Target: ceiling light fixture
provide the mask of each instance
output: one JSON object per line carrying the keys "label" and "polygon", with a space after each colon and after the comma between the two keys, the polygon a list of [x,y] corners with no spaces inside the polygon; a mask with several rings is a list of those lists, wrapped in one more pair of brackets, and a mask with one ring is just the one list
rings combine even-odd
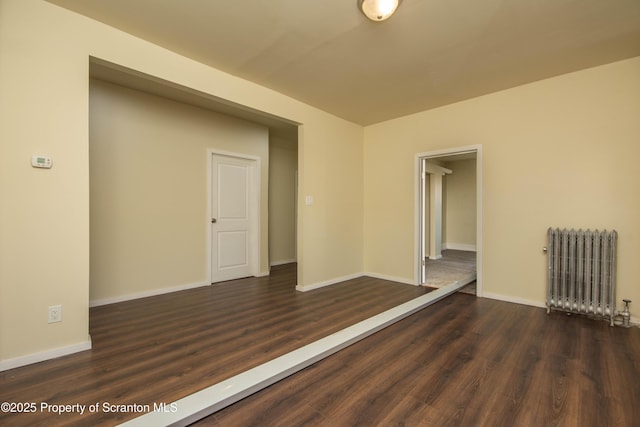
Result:
{"label": "ceiling light fixture", "polygon": [[358,0],[358,7],[366,17],[373,21],[382,21],[387,19],[395,12],[401,1],[402,0]]}

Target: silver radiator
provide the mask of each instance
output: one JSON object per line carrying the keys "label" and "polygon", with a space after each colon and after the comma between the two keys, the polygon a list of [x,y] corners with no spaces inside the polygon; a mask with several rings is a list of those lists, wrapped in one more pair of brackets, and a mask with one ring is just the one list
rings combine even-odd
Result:
{"label": "silver radiator", "polygon": [[615,279],[617,231],[570,230],[554,228],[548,228],[548,263],[547,314],[551,309],[604,317],[608,317],[612,327],[616,315],[615,304]]}

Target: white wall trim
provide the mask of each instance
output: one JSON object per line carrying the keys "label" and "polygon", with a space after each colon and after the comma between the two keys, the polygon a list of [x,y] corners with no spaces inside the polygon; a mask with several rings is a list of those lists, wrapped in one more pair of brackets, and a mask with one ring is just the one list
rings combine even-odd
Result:
{"label": "white wall trim", "polygon": [[430,174],[436,174],[443,175],[452,174],[452,170],[427,162],[426,167],[426,172]]}
{"label": "white wall trim", "polygon": [[276,266],[288,264],[295,263],[298,261],[294,258],[295,259],[290,259],[277,261],[271,262],[270,265],[271,267]]}
{"label": "white wall trim", "polygon": [[438,301],[454,292],[463,286],[449,285],[402,304],[283,355],[176,401],[177,412],[150,412],[120,425],[127,426],[156,426],[160,425],[185,426],[195,422],[283,379],[381,330]]}
{"label": "white wall trim", "polygon": [[91,349],[92,345],[90,336],[88,336],[86,341],[63,347],[56,348],[49,350],[15,358],[0,361],[0,371],[3,371],[56,358]]}
{"label": "white wall trim", "polygon": [[476,245],[472,244],[456,243],[444,243],[443,246],[443,250],[446,249],[469,251],[476,252]]}
{"label": "white wall trim", "polygon": [[416,283],[410,279],[394,276],[385,275],[376,273],[368,272],[367,272],[362,275],[366,276],[383,280],[393,281],[394,282],[411,285],[415,287]]}
{"label": "white wall trim", "polygon": [[297,285],[296,288],[297,291],[305,292],[324,287],[332,285],[357,278],[362,277],[365,273],[358,273],[350,275],[344,276],[325,281],[312,284],[305,286]]}
{"label": "white wall trim", "polygon": [[506,295],[491,293],[483,293],[482,297],[501,301],[513,303],[530,306],[542,308],[547,308],[544,302],[530,300]]}
{"label": "white wall trim", "polygon": [[197,283],[188,284],[165,288],[161,288],[113,297],[106,298],[90,301],[89,307],[94,307],[132,300],[154,296],[190,289],[207,286],[211,284],[207,282],[199,282]]}
{"label": "white wall trim", "polygon": [[[490,299],[530,306],[546,309],[547,307],[545,302],[536,301],[514,297],[500,294],[488,293],[484,293],[483,297]],[[631,325],[635,327],[640,327],[640,318],[631,316],[630,321]],[[557,310],[561,313],[563,311]],[[617,324],[616,327],[620,327]]]}

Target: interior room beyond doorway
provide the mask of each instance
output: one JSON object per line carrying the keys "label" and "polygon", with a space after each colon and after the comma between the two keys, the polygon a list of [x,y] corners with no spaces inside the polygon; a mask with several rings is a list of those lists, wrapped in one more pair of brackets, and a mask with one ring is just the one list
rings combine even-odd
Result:
{"label": "interior room beyond doorway", "polygon": [[478,199],[478,153],[476,149],[433,155],[426,155],[420,158],[420,194],[421,198],[420,209],[420,251],[419,262],[421,266],[420,283],[424,286],[439,288],[453,283],[467,286],[465,291],[476,294],[477,284],[477,256],[479,235],[478,230]]}
{"label": "interior room beyond doorway", "polygon": [[451,249],[442,250],[442,258],[435,260],[426,258],[426,279],[424,285],[425,287],[440,288],[452,283],[458,283],[466,286],[461,291],[468,293],[476,294],[476,252]]}

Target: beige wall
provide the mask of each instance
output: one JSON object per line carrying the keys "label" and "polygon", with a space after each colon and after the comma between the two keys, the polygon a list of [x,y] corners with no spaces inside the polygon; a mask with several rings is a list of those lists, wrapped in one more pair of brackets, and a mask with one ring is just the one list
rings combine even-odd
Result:
{"label": "beige wall", "polygon": [[640,289],[637,285],[640,266],[633,258],[640,252],[640,200],[638,196],[640,145],[640,57],[542,81],[367,127],[365,133],[365,270],[412,280],[417,268],[414,252],[414,192],[415,187],[414,156],[419,153],[478,144],[482,145],[482,264],[484,292],[491,296],[540,305],[544,302],[546,261],[542,248],[546,243],[546,231],[549,226],[617,229],[619,233],[618,297],[640,300]]}
{"label": "beige wall", "polygon": [[167,288],[208,284],[210,279],[208,242],[209,222],[207,217],[209,149],[249,155],[261,158],[261,216],[264,220],[260,230],[261,251],[260,272],[268,273],[268,234],[267,219],[269,167],[268,129],[259,125],[98,80],[91,80],[90,93],[90,301],[110,299]]}
{"label": "beige wall", "polygon": [[476,159],[468,159],[444,163],[444,167],[453,171],[453,173],[445,176],[444,181],[446,182],[444,202],[443,236],[444,246],[448,248],[470,250],[476,246]]}
{"label": "beige wall", "polygon": [[[89,220],[88,210],[89,192],[88,157],[88,55],[78,55],[76,51],[81,30],[73,41],[69,29],[69,14],[47,13],[55,8],[43,3],[1,1],[0,7],[0,146],[2,151],[0,157],[0,361],[44,350],[87,343],[88,338]],[[37,170],[30,167],[30,157],[35,154],[49,155],[53,160],[53,169]],[[62,323],[47,324],[47,306],[63,304]],[[29,18],[29,9],[39,10],[36,19]]]}
{"label": "beige wall", "polygon": [[[318,121],[300,126],[299,143],[298,245],[297,250],[299,286],[304,287],[361,273],[363,264],[363,171],[362,128],[349,125],[338,127],[329,122]],[[333,277],[322,271],[322,265],[328,262],[332,264],[326,266],[332,273]],[[305,196],[312,196],[313,205],[305,205]],[[357,263],[360,267],[359,272],[352,269]],[[300,281],[300,271],[307,280]],[[317,143],[310,141],[311,135]]]}
{"label": "beige wall", "polygon": [[271,265],[295,262],[296,258],[296,249],[295,236],[296,232],[295,203],[295,184],[298,158],[297,141],[289,141],[276,137],[270,138],[269,155],[270,162],[269,175],[269,261]]}
{"label": "beige wall", "polygon": [[[299,157],[300,193],[315,196],[314,206],[301,206],[298,237],[299,285],[306,286],[361,272],[363,263],[363,132],[362,128],[273,91],[234,77],[109,27],[40,0],[3,1],[0,6],[0,192],[0,369],[16,358],[37,357],[88,343],[89,271],[89,60],[91,56],[302,124],[299,133]],[[30,167],[30,157],[35,154],[51,155],[55,164],[51,170],[37,170]],[[63,322],[47,325],[47,306],[63,305]]]}
{"label": "beige wall", "polygon": [[[88,343],[89,267],[89,60],[91,56],[296,122],[299,126],[299,176],[298,283],[303,288],[366,271],[413,281],[417,268],[415,256],[415,153],[482,144],[483,166],[482,222],[484,291],[490,295],[539,305],[544,299],[545,259],[541,252],[547,226],[615,228],[620,232],[618,269],[619,297],[640,301],[640,265],[632,259],[640,250],[638,234],[640,169],[636,166],[640,153],[640,57],[566,75],[364,128],[340,119],[275,92],[224,73],[114,29],[39,0],[0,1],[0,255],[0,368],[8,360]],[[28,162],[35,153],[53,157],[53,170],[35,170]],[[47,324],[47,306],[63,304],[63,323]],[[303,205],[306,194],[314,197],[313,206]]]}

